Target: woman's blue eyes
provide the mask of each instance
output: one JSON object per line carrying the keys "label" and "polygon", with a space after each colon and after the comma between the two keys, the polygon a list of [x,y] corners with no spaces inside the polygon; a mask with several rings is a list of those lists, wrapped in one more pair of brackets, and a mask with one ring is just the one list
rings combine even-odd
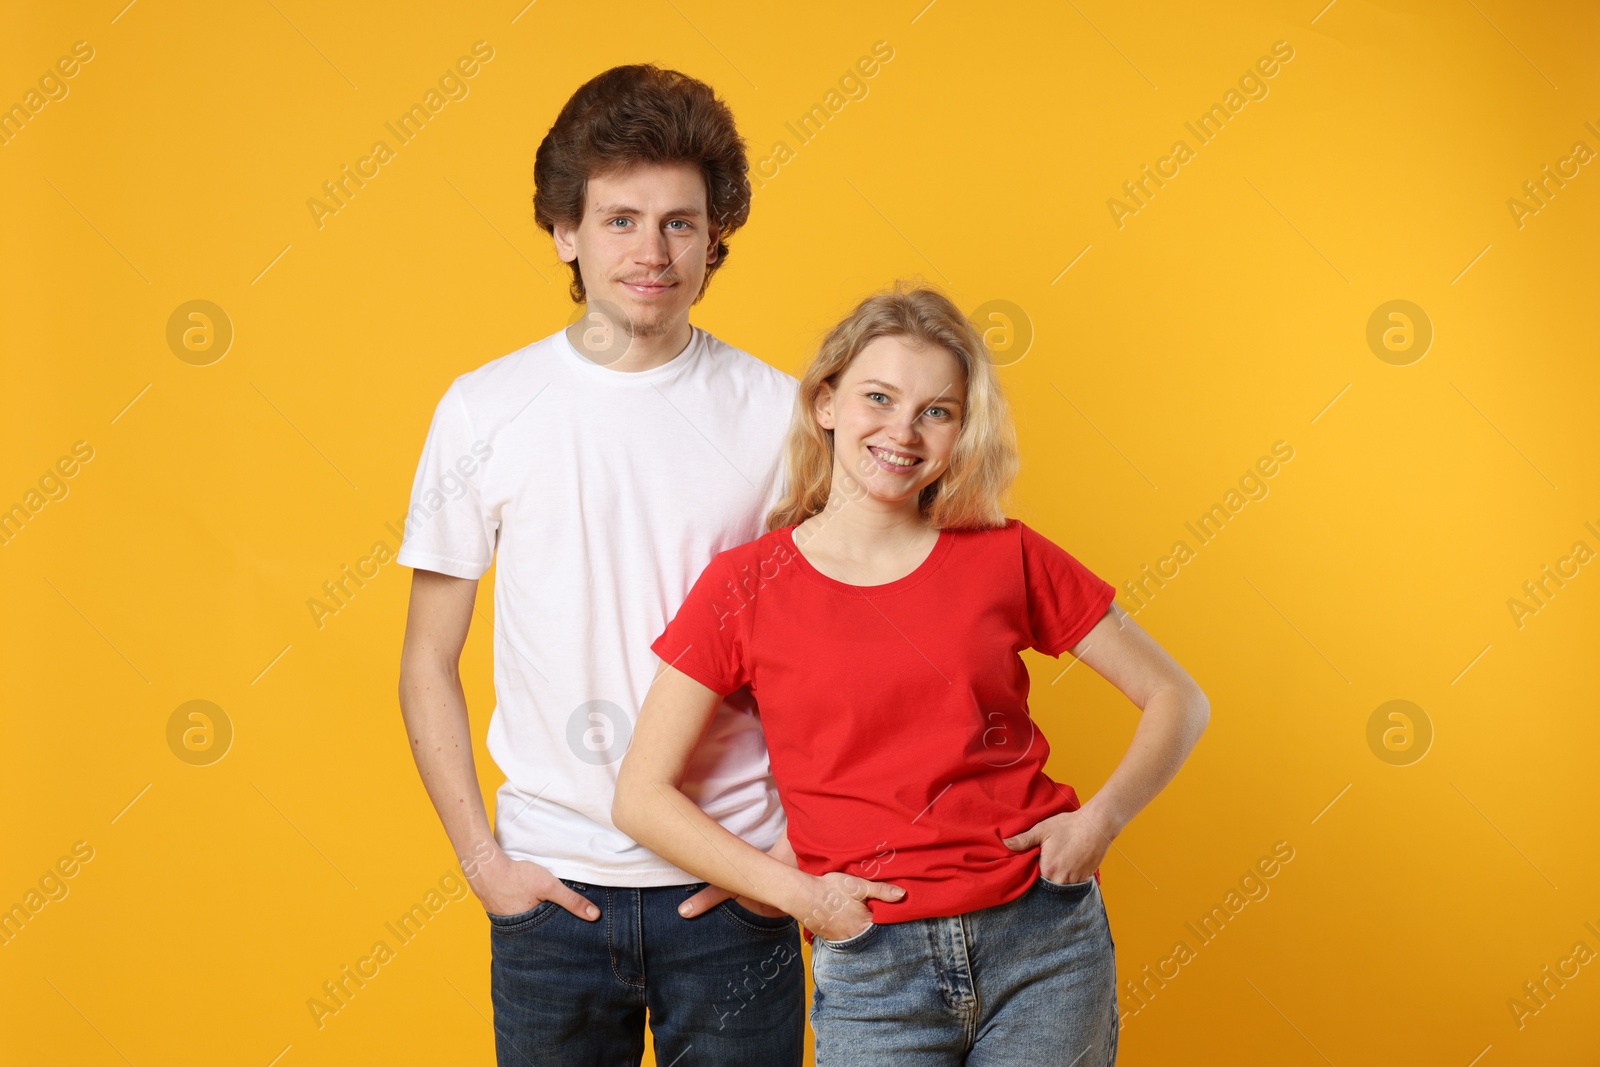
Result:
{"label": "woman's blue eyes", "polygon": [[[928,411],[936,411],[945,412],[945,415],[938,417],[945,418],[949,418],[949,410],[941,407],[929,407]],[[879,392],[870,392],[866,395],[870,398],[883,397],[886,402],[889,399],[886,394]]]}

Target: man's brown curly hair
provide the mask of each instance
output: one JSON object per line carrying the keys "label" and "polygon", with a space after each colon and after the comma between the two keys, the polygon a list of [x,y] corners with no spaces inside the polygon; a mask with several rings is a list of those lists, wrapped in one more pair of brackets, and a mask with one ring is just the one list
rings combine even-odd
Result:
{"label": "man's brown curly hair", "polygon": [[[692,163],[700,168],[706,180],[709,219],[720,223],[715,261],[708,265],[697,300],[702,296],[713,274],[728,260],[727,238],[748,220],[751,188],[745,146],[730,110],[705,83],[681,73],[647,64],[612,67],[583,84],[570,98],[536,151],[534,209],[537,224],[550,233],[557,222],[576,227],[583,217],[587,180],[616,173],[638,163]],[[576,304],[587,299],[577,260],[573,260],[570,293]]]}

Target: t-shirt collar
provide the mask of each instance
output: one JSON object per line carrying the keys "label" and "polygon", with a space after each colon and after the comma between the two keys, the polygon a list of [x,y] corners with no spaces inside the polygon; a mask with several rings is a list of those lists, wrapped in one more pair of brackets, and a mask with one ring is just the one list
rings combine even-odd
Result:
{"label": "t-shirt collar", "polygon": [[557,345],[571,361],[579,365],[584,372],[592,375],[598,380],[624,385],[635,383],[649,383],[660,384],[681,374],[700,357],[707,345],[707,334],[691,323],[691,336],[684,349],[666,363],[644,371],[618,371],[596,363],[582,354],[573,346],[564,328],[556,333]]}

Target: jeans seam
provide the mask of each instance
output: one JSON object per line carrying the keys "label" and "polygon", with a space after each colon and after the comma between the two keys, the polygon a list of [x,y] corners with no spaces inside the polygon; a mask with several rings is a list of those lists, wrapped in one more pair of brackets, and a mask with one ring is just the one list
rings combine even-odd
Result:
{"label": "jeans seam", "polygon": [[964,1023],[966,1049],[970,1052],[975,1042],[978,1021],[982,1018],[982,999],[977,983],[977,977],[972,966],[969,948],[969,938],[966,923],[966,915],[958,916],[958,927],[961,937],[961,948],[966,976],[971,990],[972,1004]]}
{"label": "jeans seam", "polygon": [[[622,984],[631,989],[644,990],[644,983],[632,981],[621,973],[618,968],[618,947],[615,935],[615,926],[611,920],[614,902],[613,889],[608,887],[605,891],[606,903],[605,915],[608,955],[614,977]],[[636,912],[642,903],[639,895],[635,893]],[[641,958],[639,971],[643,974],[643,964]],[[636,915],[636,919],[642,920],[642,915]],[[642,935],[642,925],[637,927]]]}
{"label": "jeans seam", "polygon": [[1113,955],[1114,960],[1115,946],[1114,937],[1112,934],[1109,922],[1109,913],[1105,907],[1103,894],[1097,891],[1095,895],[1099,900],[1099,908],[1108,944]]}

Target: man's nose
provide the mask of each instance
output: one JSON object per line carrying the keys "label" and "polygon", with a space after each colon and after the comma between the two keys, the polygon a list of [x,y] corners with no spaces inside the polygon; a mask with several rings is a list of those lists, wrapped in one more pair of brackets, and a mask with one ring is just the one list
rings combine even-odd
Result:
{"label": "man's nose", "polygon": [[636,248],[636,258],[640,263],[657,268],[664,268],[670,261],[670,252],[666,236],[658,230],[652,230],[643,234]]}

